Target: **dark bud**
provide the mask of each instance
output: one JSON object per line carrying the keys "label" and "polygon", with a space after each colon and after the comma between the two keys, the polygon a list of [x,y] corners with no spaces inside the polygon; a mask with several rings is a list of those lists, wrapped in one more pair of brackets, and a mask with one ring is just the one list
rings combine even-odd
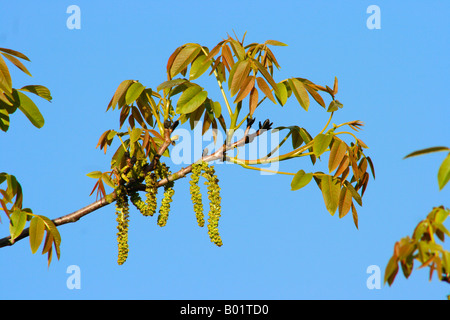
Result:
{"label": "dark bud", "polygon": [[260,127],[260,129],[266,130],[270,130],[273,123],[273,122],[271,123],[269,119],[266,119],[263,124],[261,128],[261,124]]}
{"label": "dark bud", "polygon": [[172,125],[172,122],[170,120],[166,120],[164,123],[164,128],[166,129],[170,129]]}
{"label": "dark bud", "polygon": [[177,120],[172,124],[171,129],[173,132],[179,124],[179,121]]}
{"label": "dark bud", "polygon": [[255,121],[257,119],[253,118],[247,118],[247,128],[251,127]]}

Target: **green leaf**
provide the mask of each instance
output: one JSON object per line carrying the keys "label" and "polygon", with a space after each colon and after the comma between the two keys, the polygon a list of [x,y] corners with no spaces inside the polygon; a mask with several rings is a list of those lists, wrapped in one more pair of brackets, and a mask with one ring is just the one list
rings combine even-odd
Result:
{"label": "green leaf", "polygon": [[[332,100],[329,105],[327,111],[328,112],[333,112],[338,110],[339,108],[339,104],[335,101],[337,100]],[[342,107],[342,104],[341,105]]]}
{"label": "green leaf", "polygon": [[264,42],[266,43],[264,44],[267,44],[275,46],[288,46],[288,45],[279,41],[275,40],[268,40]]}
{"label": "green leaf", "polygon": [[307,112],[310,104],[308,93],[302,82],[295,78],[290,78],[292,79],[288,79],[289,84],[293,92],[301,106],[302,106]]}
{"label": "green leaf", "polygon": [[30,223],[29,232],[29,237],[31,250],[33,254],[37,251],[43,239],[45,229],[45,225],[44,221],[40,218],[36,216],[31,219]]}
{"label": "green leaf", "polygon": [[2,57],[0,55],[0,90],[2,90],[6,92],[12,92],[12,82],[8,67]]}
{"label": "green leaf", "polygon": [[385,271],[384,283],[388,282],[389,286],[391,286],[397,274],[399,269],[398,264],[398,262],[395,256],[392,256],[387,265]]}
{"label": "green leaf", "polygon": [[10,121],[9,114],[7,110],[5,109],[0,108],[0,130],[4,131],[5,132],[9,129]]}
{"label": "green leaf", "polygon": [[439,169],[438,174],[438,181],[439,189],[442,190],[446,184],[447,184],[450,179],[450,153],[449,153],[442,163]]}
{"label": "green leaf", "polygon": [[280,104],[280,105],[284,106],[286,104],[288,97],[288,93],[285,84],[282,82],[276,84],[278,94],[277,92],[275,96]]}
{"label": "green leaf", "polygon": [[196,58],[192,64],[190,71],[189,78],[190,80],[194,80],[201,76],[204,72],[206,72],[211,65],[211,61],[210,59],[206,60],[206,56],[205,55],[201,55]]}
{"label": "green leaf", "polygon": [[103,173],[102,176],[101,175],[103,181],[109,186],[113,188],[115,188],[115,186],[111,178],[107,173]]}
{"label": "green leaf", "polygon": [[197,56],[201,50],[201,47],[197,45],[187,45],[177,54],[174,60],[170,70],[170,77],[172,78],[184,70]]}
{"label": "green leaf", "polygon": [[11,239],[14,239],[19,236],[22,232],[24,228],[27,221],[27,213],[24,211],[19,210],[15,210],[10,216],[10,224],[9,228],[10,228]]}
{"label": "green leaf", "polygon": [[125,102],[127,105],[131,105],[141,94],[144,90],[145,88],[141,83],[137,82],[131,84],[127,90],[125,97]]}
{"label": "green leaf", "polygon": [[318,134],[314,139],[313,150],[314,154],[318,157],[325,152],[332,140],[333,136],[332,134]]}
{"label": "green leaf", "polygon": [[130,136],[130,144],[132,144],[137,141],[138,141],[142,133],[143,129],[139,128],[135,128],[131,131]]}
{"label": "green leaf", "polygon": [[328,175],[324,175],[321,179],[321,189],[325,205],[330,214],[334,215],[338,207],[339,201],[340,192],[341,190],[339,181],[337,179],[333,179],[333,177]]}
{"label": "green leaf", "polygon": [[185,114],[190,113],[194,111],[199,107],[200,107],[207,97],[207,92],[202,90],[204,89],[199,86],[193,86],[185,90],[178,100],[176,109],[177,113],[181,114]]}
{"label": "green leaf", "polygon": [[162,83],[157,87],[157,91],[160,91],[167,88],[173,88],[171,87],[177,86],[188,81],[189,80],[178,78],[180,79],[175,79],[166,81]]}
{"label": "green leaf", "polygon": [[312,180],[313,174],[311,173],[305,173],[305,171],[303,170],[299,170],[294,176],[291,183],[291,190],[294,191],[298,190],[302,188],[308,184]]}
{"label": "green leaf", "polygon": [[212,105],[212,109],[213,107],[214,114],[216,118],[219,118],[221,114],[221,106],[219,102],[213,102]]}
{"label": "green leaf", "polygon": [[51,101],[52,99],[52,97],[49,89],[44,86],[40,85],[27,85],[29,86],[25,86],[18,90],[25,91],[26,91],[37,95],[42,98],[48,100],[46,101]]}
{"label": "green leaf", "polygon": [[425,154],[436,152],[445,151],[449,151],[450,149],[450,148],[441,146],[436,147],[426,148],[424,149],[418,150],[409,154],[402,159],[405,159],[411,157],[420,155]]}
{"label": "green leaf", "polygon": [[347,181],[344,182],[344,183],[347,188],[351,193],[353,198],[361,207],[362,205],[362,199],[361,197],[356,190],[356,188],[355,190],[352,184]]}
{"label": "green leaf", "polygon": [[100,171],[94,171],[87,174],[87,176],[91,178],[98,179],[102,176],[102,172]]}
{"label": "green leaf", "polygon": [[27,96],[21,92],[20,91],[16,91],[18,95],[20,102],[19,106],[18,107],[25,115],[35,127],[39,128],[43,127],[44,123],[45,122],[43,117],[39,110],[33,101]]}

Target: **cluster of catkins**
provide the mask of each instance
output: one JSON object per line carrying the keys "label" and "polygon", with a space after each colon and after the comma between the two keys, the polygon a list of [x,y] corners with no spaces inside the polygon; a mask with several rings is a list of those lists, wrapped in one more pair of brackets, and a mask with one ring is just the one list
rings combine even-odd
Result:
{"label": "cluster of catkins", "polygon": [[[167,178],[172,174],[164,163],[158,165],[155,171],[144,174],[143,168],[147,163],[142,161],[137,161],[127,175],[128,179],[137,179],[140,181],[144,180],[146,187],[146,198],[144,202],[137,191],[130,191],[123,185],[119,185],[116,189],[117,200],[116,201],[117,228],[118,254],[118,264],[121,265],[126,261],[128,254],[128,238],[129,210],[128,199],[145,216],[153,216],[157,209],[157,200],[158,180]],[[200,191],[199,182],[200,176],[204,177],[208,192],[208,197],[210,204],[208,216],[208,234],[212,242],[218,246],[222,246],[222,241],[218,229],[219,219],[221,215],[221,202],[219,181],[215,173],[214,167],[205,162],[201,162],[192,165],[192,169],[190,185],[190,192],[198,225],[202,228],[205,224],[205,219],[203,211],[202,196]],[[174,192],[174,182],[170,181],[164,185],[164,194],[160,205],[157,223],[161,228],[166,225]]]}
{"label": "cluster of catkins", "polygon": [[200,191],[199,183],[200,175],[206,180],[204,185],[207,185],[208,193],[208,198],[210,202],[210,207],[208,217],[208,233],[210,240],[218,246],[222,246],[222,241],[218,229],[218,225],[221,214],[221,205],[220,188],[218,184],[219,181],[215,173],[214,167],[205,162],[192,164],[190,187],[191,198],[194,206],[194,210],[197,220],[198,226],[203,227],[205,223],[203,210],[202,197]]}
{"label": "cluster of catkins", "polygon": [[[118,247],[118,264],[121,265],[126,261],[128,254],[128,235],[129,213],[128,198],[139,211],[145,216],[153,216],[157,208],[157,180],[169,177],[171,173],[165,164],[160,164],[154,172],[150,172],[145,175],[146,191],[146,199],[144,203],[137,191],[129,192],[122,184],[116,188],[117,201],[116,199],[116,212],[118,225],[117,227],[118,231],[117,235]],[[166,225],[174,192],[174,182],[170,181],[164,185],[164,194],[161,202],[157,224],[162,227]],[[144,162],[137,162],[129,174],[130,178],[144,178],[142,169],[145,164]]]}

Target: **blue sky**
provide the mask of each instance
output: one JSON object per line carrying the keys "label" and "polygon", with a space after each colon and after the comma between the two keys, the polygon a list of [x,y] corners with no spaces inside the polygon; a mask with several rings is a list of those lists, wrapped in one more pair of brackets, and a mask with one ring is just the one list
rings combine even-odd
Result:
{"label": "blue sky", "polygon": [[[130,254],[124,266],[117,266],[116,225],[113,205],[103,208],[73,224],[60,226],[62,258],[47,268],[45,256],[31,254],[28,239],[0,251],[0,298],[7,299],[445,299],[450,287],[436,280],[428,282],[428,269],[414,270],[408,281],[399,273],[393,286],[370,291],[366,285],[368,266],[378,265],[383,273],[396,241],[412,232],[417,223],[426,217],[433,206],[449,205],[450,187],[438,192],[437,171],[444,153],[402,160],[405,155],[417,149],[439,145],[450,146],[448,123],[450,113],[445,89],[449,81],[449,1],[248,1],[213,2],[209,1],[75,1],[18,1],[2,3],[0,11],[0,46],[24,52],[32,60],[26,64],[33,78],[12,69],[13,85],[42,84],[51,90],[54,102],[38,101],[46,122],[42,129],[35,129],[22,114],[14,113],[8,134],[1,133],[0,170],[17,176],[25,193],[24,205],[36,212],[55,219],[89,204],[96,199],[88,196],[94,184],[85,174],[95,170],[109,170],[109,156],[95,149],[99,137],[106,129],[118,129],[118,114],[104,110],[121,80],[134,79],[153,89],[166,79],[165,68],[169,55],[181,44],[193,42],[212,47],[234,30],[241,37],[247,30],[247,43],[274,39],[289,44],[273,49],[282,68],[275,77],[277,81],[294,76],[307,78],[318,84],[331,86],[336,75],[339,80],[338,99],[345,105],[332,121],[336,123],[360,119],[366,124],[359,136],[370,148],[367,152],[375,163],[376,180],[370,182],[359,212],[359,230],[355,229],[350,214],[341,219],[326,212],[320,191],[313,183],[298,191],[290,191],[290,177],[282,175],[267,176],[232,165],[216,166],[222,189],[222,215],[219,226],[224,245],[218,249],[209,241],[206,231],[196,225],[186,178],[177,182],[169,222],[165,228],[158,227],[155,219],[145,219],[135,210],[131,213],[129,234]],[[254,114],[258,122],[270,117],[275,126],[298,124],[315,133],[329,117],[315,104],[307,114],[292,98],[284,108],[267,103]],[[68,30],[66,8],[73,3],[81,8],[81,30]],[[367,29],[367,7],[374,4],[381,8],[381,30]],[[81,289],[68,290],[66,268],[75,264],[81,269]],[[283,170],[292,172],[311,167],[308,161],[294,160],[282,165]],[[3,216],[0,237],[8,235],[8,227]],[[218,96],[217,87],[209,86],[207,91]],[[319,164],[311,170],[322,171],[327,163]]]}

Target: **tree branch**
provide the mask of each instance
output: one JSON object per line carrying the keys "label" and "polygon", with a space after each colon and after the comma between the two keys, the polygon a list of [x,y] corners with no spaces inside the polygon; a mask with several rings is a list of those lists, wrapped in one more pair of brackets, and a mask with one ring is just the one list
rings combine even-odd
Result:
{"label": "tree branch", "polygon": [[[93,203],[71,213],[52,220],[57,227],[66,224],[76,222],[81,218],[99,209],[112,203],[116,200],[116,195],[114,191],[103,198]],[[267,119],[262,127],[260,124],[260,129],[249,135],[247,129],[243,138],[229,145],[225,144],[212,154],[204,156],[193,164],[203,161],[206,162],[222,159],[226,151],[242,146],[253,141],[253,139],[263,133],[265,130],[270,129],[270,123]],[[178,123],[175,122],[172,126],[165,124],[166,129],[164,143],[159,149],[155,158],[158,158],[150,164],[154,168],[158,160],[164,152],[171,144],[170,135]],[[169,182],[177,180],[186,176],[192,171],[192,164],[187,167],[182,169],[166,178],[160,180],[157,185],[158,188],[163,186]],[[10,236],[0,239],[0,248],[10,246],[23,239],[29,236],[29,228],[25,228],[19,236],[12,240]],[[129,187],[129,191],[145,191],[146,186],[142,184]],[[252,124],[252,121],[248,126]]]}

